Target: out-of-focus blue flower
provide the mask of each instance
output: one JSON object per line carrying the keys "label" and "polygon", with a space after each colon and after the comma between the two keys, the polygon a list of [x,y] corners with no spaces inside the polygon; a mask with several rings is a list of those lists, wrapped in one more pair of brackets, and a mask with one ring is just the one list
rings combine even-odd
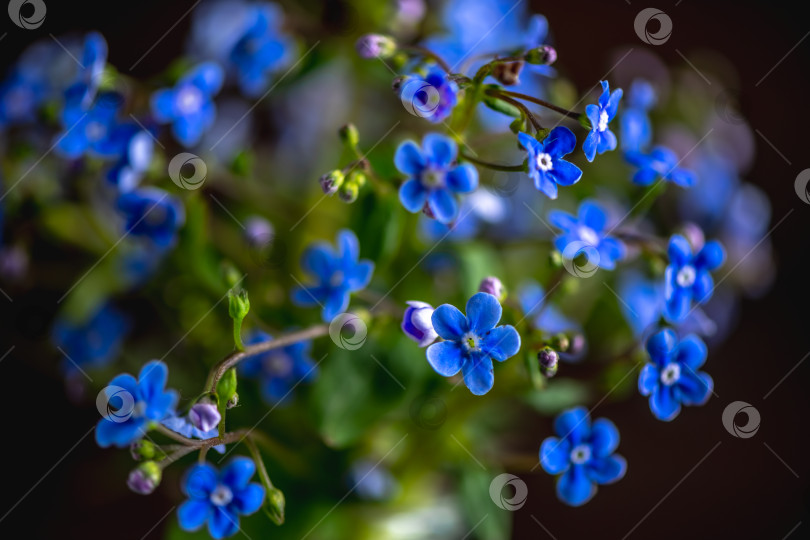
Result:
{"label": "out-of-focus blue flower", "polygon": [[426,119],[434,123],[441,123],[449,117],[457,103],[458,85],[453,81],[449,80],[446,74],[439,68],[433,68],[423,77],[418,74],[412,74],[403,80],[399,89],[399,96],[407,110],[416,116]]}
{"label": "out-of-focus blue flower", "polygon": [[521,342],[519,334],[511,325],[496,326],[502,315],[502,307],[495,297],[486,293],[475,293],[466,304],[466,316],[451,304],[444,304],[435,309],[431,319],[434,330],[446,341],[432,344],[427,350],[427,359],[432,368],[442,376],[451,377],[461,371],[466,385],[474,395],[485,395],[494,385],[493,359],[502,362],[518,353]]}
{"label": "out-of-focus blue flower", "polygon": [[297,287],[293,290],[292,299],[297,305],[308,306],[320,305],[322,309],[322,319],[328,323],[337,315],[347,310],[350,299],[350,293],[359,291],[366,287],[370,281],[374,268],[374,263],[368,260],[359,260],[359,241],[352,231],[345,229],[339,232],[337,238],[337,252],[328,243],[320,242],[308,247],[302,257],[302,266],[306,273],[310,274],[316,281],[314,285]]}
{"label": "out-of-focus blue flower", "polygon": [[623,111],[620,117],[620,143],[623,151],[643,151],[652,142],[652,125],[647,112],[655,105],[657,98],[653,86],[645,80],[636,78],[631,85],[627,99],[627,107]]}
{"label": "out-of-focus blue flower", "polygon": [[174,88],[166,88],[156,91],[151,98],[151,109],[156,120],[161,123],[171,123],[174,136],[182,144],[187,147],[195,145],[214,122],[216,113],[213,97],[218,93],[222,85],[224,76],[222,69],[217,63],[207,62],[197,66],[180,79]]}
{"label": "out-of-focus blue flower", "polygon": [[710,241],[705,243],[698,253],[693,255],[691,247],[686,239],[680,235],[672,235],[668,248],[669,262],[665,275],[665,305],[664,314],[669,321],[677,323],[681,322],[688,316],[693,301],[698,304],[703,304],[708,301],[712,294],[714,287],[714,282],[710,272],[722,265],[725,255],[722,245],[716,241]]}
{"label": "out-of-focus blue flower", "polygon": [[354,462],[350,468],[348,478],[349,487],[361,498],[366,500],[379,501],[390,498],[398,488],[396,480],[391,473],[378,463],[369,459],[361,459]]}
{"label": "out-of-focus blue flower", "polygon": [[579,181],[583,172],[576,166],[561,158],[573,151],[576,146],[576,138],[571,130],[562,126],[553,129],[542,142],[523,132],[518,133],[519,142],[526,150],[528,154],[528,173],[534,182],[536,188],[552,199],[556,199],[558,194],[558,186],[569,186]]}
{"label": "out-of-focus blue flower", "polygon": [[219,472],[209,463],[196,464],[187,471],[182,482],[182,491],[188,498],[178,509],[178,520],[181,528],[186,531],[197,531],[207,522],[209,534],[215,539],[221,539],[234,535],[239,529],[240,515],[252,514],[261,508],[265,495],[265,490],[259,483],[249,483],[255,472],[255,464],[251,459],[244,457],[235,457]]}
{"label": "out-of-focus blue flower", "polygon": [[11,125],[31,123],[35,120],[38,109],[46,97],[47,90],[42,81],[36,78],[27,78],[23,71],[14,68],[11,73],[0,85],[0,129]]}
{"label": "out-of-focus blue flower", "polygon": [[[311,356],[312,342],[308,340],[294,343],[290,345],[250,356],[240,364],[239,369],[240,373],[245,376],[259,379],[263,398],[271,404],[287,403],[291,398],[293,388],[302,382],[309,383],[316,378],[318,373],[316,365]],[[272,336],[260,330],[256,329],[249,333],[245,340],[245,345],[254,345],[272,340]]]}
{"label": "out-of-focus blue flower", "polygon": [[458,204],[455,198],[455,193],[469,193],[478,187],[478,172],[471,164],[456,164],[457,148],[456,144],[452,139],[437,133],[431,133],[424,136],[421,150],[414,141],[405,141],[398,148],[395,155],[395,164],[398,170],[410,177],[400,188],[399,197],[404,207],[411,212],[419,212],[426,204],[432,214],[440,223],[448,224],[458,216]]}
{"label": "out-of-focus blue flower", "polygon": [[740,184],[739,176],[733,164],[719,154],[708,152],[699,152],[690,163],[696,174],[696,184],[691,188],[681,193],[678,206],[679,213],[684,220],[694,221],[706,230],[711,230],[720,224],[734,194]]}
{"label": "out-of-focus blue flower", "polygon": [[96,442],[102,447],[114,446],[122,448],[141,438],[150,428],[151,423],[160,422],[171,414],[179,397],[174,390],[165,390],[169,370],[164,362],[152,361],[142,367],[137,381],[131,374],[121,374],[114,378],[104,390],[107,400],[108,414],[100,420],[95,431]]}
{"label": "out-of-focus blue flower", "polygon": [[488,224],[494,225],[506,221],[507,216],[512,217],[509,213],[509,204],[505,202],[503,198],[485,188],[481,188],[472,193],[461,201],[458,218],[450,224],[444,224],[425,215],[420,216],[419,226],[422,236],[431,244],[444,239],[452,241],[463,241],[475,236]]}
{"label": "out-of-focus blue flower", "polygon": [[126,123],[118,126],[112,130],[110,144],[120,146],[120,158],[107,173],[105,178],[121,192],[131,191],[138,186],[143,175],[151,163],[154,151],[154,143],[151,134],[134,123]]}
{"label": "out-of-focus blue flower", "polygon": [[83,44],[80,67],[75,81],[65,92],[65,101],[73,106],[77,106],[84,110],[89,109],[96,97],[102,78],[107,59],[108,49],[106,42],[102,35],[96,32],[91,32],[86,37]]}
{"label": "out-of-focus blue flower", "polygon": [[78,323],[61,317],[56,320],[52,330],[52,340],[55,346],[60,348],[66,357],[62,363],[63,371],[68,375],[76,374],[81,369],[103,367],[115,358],[120,351],[121,346],[130,326],[129,322],[123,314],[109,304],[105,304],[100,307],[84,321]]}
{"label": "out-of-focus blue flower", "polygon": [[163,249],[169,248],[174,244],[177,232],[184,223],[185,219],[185,213],[181,201],[158,188],[148,187],[121,194],[118,198],[117,205],[125,219],[125,228],[128,234],[138,237],[145,237],[152,241],[156,247]]}
{"label": "out-of-focus blue flower", "polygon": [[588,161],[592,162],[597,154],[601,154],[615,149],[617,145],[617,139],[615,135],[609,128],[609,122],[613,120],[617,112],[619,102],[622,96],[622,88],[610,93],[608,81],[601,81],[603,91],[596,105],[592,104],[586,106],[586,114],[591,126],[591,130],[583,143],[583,151]]}
{"label": "out-of-focus blue flower", "polygon": [[[614,269],[617,261],[623,257],[626,251],[624,244],[613,237],[606,235],[607,215],[601,206],[593,200],[586,200],[580,204],[577,217],[559,210],[551,210],[548,217],[551,224],[562,230],[563,234],[557,237],[554,242],[556,248],[563,254],[571,245],[584,246],[589,246],[595,249],[598,254],[598,261],[591,261],[601,268],[609,270]],[[579,246],[576,251],[580,250]]]}
{"label": "out-of-focus blue flower", "polygon": [[[188,438],[195,438],[203,440],[212,438],[218,436],[218,428],[215,427],[207,431],[200,429],[193,424],[188,416],[183,416],[171,415],[160,422],[165,427]],[[225,451],[225,445],[222,444],[211,447],[222,455]]]}
{"label": "out-of-focus blue flower", "polygon": [[669,421],[675,418],[679,413],[682,405],[703,405],[710,397],[713,387],[713,380],[707,373],[697,371],[705,362],[707,355],[707,347],[696,335],[689,335],[679,342],[674,330],[668,328],[658,332],[648,339],[646,346],[651,361],[645,365],[640,374],[638,384],[640,393],[645,396],[650,396],[649,403],[653,415],[660,420]]}
{"label": "out-of-focus blue flower", "polygon": [[676,154],[668,148],[661,146],[656,146],[648,154],[637,151],[629,151],[625,153],[625,159],[632,165],[638,167],[638,171],[633,175],[633,182],[642,186],[647,186],[653,183],[659,177],[685,188],[692,187],[696,182],[695,174],[689,170],[678,167],[679,161]]}
{"label": "out-of-focus blue flower", "polygon": [[426,347],[435,341],[439,337],[433,327],[431,318],[434,311],[433,307],[425,302],[415,301],[407,301],[408,307],[405,311],[401,327],[406,336],[410,338],[414,341],[421,347]]}
{"label": "out-of-focus blue flower", "polygon": [[557,437],[548,437],[542,442],[539,453],[541,465],[548,474],[559,475],[556,487],[557,495],[560,500],[571,506],[581,506],[590,500],[597,492],[597,485],[611,484],[624,477],[627,467],[626,459],[615,453],[620,441],[619,433],[613,422],[604,418],[597,419],[591,424],[587,410],[582,406],[565,411],[555,419],[554,428]]}
{"label": "out-of-focus blue flower", "polygon": [[[550,336],[561,333],[572,335],[582,335],[582,327],[578,322],[566,316],[554,305],[545,301],[546,293],[543,287],[535,281],[529,280],[520,284],[517,290],[517,297],[523,313],[530,318],[533,327]],[[587,350],[587,343],[583,343],[579,350],[572,352],[558,352],[560,359],[570,362],[576,362],[583,358]]]}
{"label": "out-of-focus blue flower", "polygon": [[72,159],[76,159],[87,153],[104,158],[118,157],[121,148],[120,141],[112,139],[111,135],[116,126],[116,117],[119,111],[118,100],[112,99],[104,99],[100,97],[86,110],[80,100],[74,102],[66,101],[63,113],[63,123],[65,130],[57,139],[56,149],[65,156]]}
{"label": "out-of-focus blue flower", "polygon": [[225,66],[227,72],[236,78],[243,93],[255,98],[266,90],[274,74],[288,65],[294,48],[292,41],[283,31],[284,14],[277,4],[269,2],[248,2],[240,0],[223,0],[205,3],[195,10],[189,47],[190,53],[203,59],[214,60]]}

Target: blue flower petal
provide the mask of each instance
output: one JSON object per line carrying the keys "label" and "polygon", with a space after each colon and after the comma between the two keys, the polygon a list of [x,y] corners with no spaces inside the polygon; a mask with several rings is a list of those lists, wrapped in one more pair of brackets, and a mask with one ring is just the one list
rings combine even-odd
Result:
{"label": "blue flower petal", "polygon": [[569,154],[575,149],[577,141],[573,132],[565,126],[560,126],[553,129],[543,141],[543,148],[546,153],[553,157],[560,157]]}
{"label": "blue flower petal", "polygon": [[332,288],[328,294],[324,302],[322,313],[322,319],[326,322],[330,322],[338,315],[345,312],[348,308],[350,301],[350,294],[348,290],[344,288]]}
{"label": "blue flower petal", "polygon": [[590,228],[596,232],[603,232],[607,222],[607,217],[601,206],[593,200],[585,200],[580,205],[578,211],[578,216],[580,223]]}
{"label": "blue flower petal", "polygon": [[650,185],[655,181],[658,176],[658,174],[653,168],[640,168],[634,175],[632,179],[633,183],[640,186],[646,186]]}
{"label": "blue flower petal", "polygon": [[256,483],[251,483],[244,489],[235,493],[232,504],[237,510],[239,514],[251,514],[257,511],[261,506],[264,500],[265,492],[264,488],[260,485]]}
{"label": "blue flower petal", "polygon": [[360,290],[364,288],[369,284],[374,268],[374,264],[366,259],[355,264],[345,275],[345,285],[349,290],[354,291]]}
{"label": "blue flower petal", "polygon": [[586,464],[586,472],[588,477],[594,482],[601,485],[613,483],[624,477],[627,467],[627,461],[621,456],[617,455],[613,455],[598,459],[593,459]]}
{"label": "blue flower petal", "polygon": [[660,370],[654,363],[647,363],[642,369],[639,376],[638,383],[639,392],[644,396],[648,396],[653,393],[658,386],[660,381]]}
{"label": "blue flower petal", "polygon": [[695,372],[687,369],[682,371],[679,380],[674,386],[674,397],[686,405],[702,405],[706,403],[711,396],[714,385],[712,378],[707,374],[703,372]]}
{"label": "blue flower petal", "polygon": [[255,473],[255,464],[251,459],[244,457],[234,457],[222,470],[220,476],[220,481],[235,491],[243,490],[248,484],[250,480]]}
{"label": "blue flower petal", "polygon": [[723,264],[725,257],[725,251],[720,243],[714,240],[705,243],[703,247],[698,254],[695,261],[695,264],[708,270],[714,270]]}
{"label": "blue flower petal", "polygon": [[564,160],[560,159],[553,162],[553,169],[548,172],[556,183],[562,186],[569,186],[574,184],[580,180],[583,173],[576,165]]}
{"label": "blue flower petal", "polygon": [[615,116],[617,111],[618,105],[623,95],[623,89],[617,89],[611,94],[607,104],[606,103],[605,109],[608,114],[608,117],[611,121]]}
{"label": "blue flower petal", "polygon": [[427,201],[429,193],[420,181],[412,178],[401,185],[399,192],[399,199],[405,209],[413,213],[421,211]]}
{"label": "blue flower petal", "polygon": [[590,500],[596,494],[596,485],[589,479],[584,465],[574,465],[558,478],[556,489],[559,499],[569,505],[574,506],[581,506]]}
{"label": "blue flower petal", "polygon": [[[596,155],[597,148],[598,142],[598,135],[595,131],[591,131],[586,137],[582,145],[582,149],[584,154],[586,158],[589,162],[593,162]],[[594,105],[589,105],[590,107]]]}
{"label": "blue flower petal", "polygon": [[175,108],[175,98],[176,92],[172,89],[163,89],[155,91],[151,96],[150,102],[152,113],[158,123],[167,123],[173,121],[177,116],[177,112]]}
{"label": "blue flower petal", "polygon": [[224,80],[224,73],[221,67],[217,64],[213,62],[206,62],[197,66],[188,74],[183,77],[180,82],[182,84],[192,84],[210,97],[215,94],[220,90]]}
{"label": "blue flower petal", "polygon": [[401,172],[410,176],[418,176],[425,167],[425,162],[420,149],[414,141],[404,141],[397,149],[394,159],[395,166]]}
{"label": "blue flower petal", "polygon": [[478,357],[464,364],[463,369],[463,375],[465,384],[474,395],[484,395],[494,386],[494,373],[491,359],[487,357]]}
{"label": "blue flower petal", "polygon": [[505,325],[493,329],[485,334],[482,339],[482,350],[492,358],[501,362],[517,354],[520,348],[521,340],[519,335],[515,328],[509,325]]}
{"label": "blue flower petal", "polygon": [[325,243],[317,243],[307,248],[302,255],[301,264],[303,269],[314,277],[322,277],[331,276],[337,268],[335,253],[329,245]]}
{"label": "blue flower petal", "polygon": [[678,267],[684,266],[690,262],[692,258],[692,252],[690,244],[685,237],[676,234],[671,237],[668,247],[668,255],[671,263]]}
{"label": "blue flower petal", "polygon": [[596,130],[599,123],[600,118],[600,109],[598,105],[590,104],[586,106],[586,115],[591,125],[592,133]]}
{"label": "blue flower petal", "polygon": [[436,219],[439,223],[447,224],[453,221],[456,217],[458,213],[458,205],[455,199],[449,190],[444,188],[433,189],[428,198],[428,203],[429,207]]}
{"label": "blue flower petal", "polygon": [[518,140],[520,144],[532,157],[539,153],[541,146],[540,142],[530,135],[523,132],[518,132]]}
{"label": "blue flower petal", "polygon": [[697,182],[697,177],[692,171],[680,168],[676,168],[670,172],[668,176],[674,184],[687,188],[694,186]]}
{"label": "blue flower petal", "polygon": [[457,193],[467,193],[475,190],[478,185],[478,171],[474,166],[468,163],[464,163],[451,170],[446,176],[447,185],[450,190]]}
{"label": "blue flower petal", "polygon": [[617,146],[618,142],[616,137],[614,133],[609,130],[604,130],[600,135],[599,140],[597,146],[597,151],[600,155],[605,152],[614,150]]}
{"label": "blue flower petal", "polygon": [[472,296],[468,301],[465,308],[466,315],[470,330],[480,333],[493,329],[500,319],[502,315],[502,308],[498,300],[492,294],[480,292]]}
{"label": "blue flower petal", "polygon": [[359,257],[359,242],[357,237],[354,232],[348,229],[343,229],[338,233],[337,240],[337,247],[344,265],[349,265],[355,263]]}
{"label": "blue flower petal", "polygon": [[613,422],[604,418],[599,418],[593,422],[589,443],[590,443],[592,451],[594,457],[599,458],[607,457],[615,451],[620,441],[620,436],[618,430]]}
{"label": "blue flower petal", "polygon": [[461,369],[464,361],[464,354],[461,343],[454,341],[443,341],[429,346],[426,353],[427,359],[432,368],[438,373],[443,376],[448,377],[456,375]]}
{"label": "blue flower petal", "polygon": [[215,468],[206,463],[204,464],[196,464],[186,471],[182,485],[182,489],[183,493],[192,499],[207,501],[212,491],[216,488],[218,475]]}
{"label": "blue flower petal", "polygon": [[304,307],[311,307],[319,304],[328,296],[329,288],[327,287],[315,286],[317,287],[295,287],[292,292],[291,298],[296,305]]}
{"label": "blue flower petal", "polygon": [[444,304],[435,309],[431,317],[432,325],[439,336],[447,340],[457,341],[461,340],[463,335],[470,329],[466,317],[455,307],[449,304]]}
{"label": "blue flower petal", "polygon": [[677,361],[683,364],[693,371],[697,371],[706,361],[708,351],[704,342],[694,334],[690,334],[681,340],[678,347]]}
{"label": "blue flower petal", "polygon": [[[112,379],[109,384],[105,389],[105,393],[107,396],[108,400],[114,395],[114,391],[109,388],[117,386],[124,389],[128,392],[135,398],[137,395],[137,390],[138,384],[135,378],[129,374],[120,374]],[[115,402],[113,405],[117,405]]]}
{"label": "blue flower petal", "polygon": [[178,507],[178,521],[181,528],[186,531],[196,531],[208,520],[212,513],[212,506],[208,501],[198,500],[187,500]]}
{"label": "blue flower petal", "polygon": [[591,429],[587,410],[583,407],[577,407],[566,410],[555,419],[554,426],[555,433],[560,437],[568,439],[572,445],[576,445],[585,441],[590,437]]}
{"label": "blue flower petal", "polygon": [[567,232],[576,227],[578,224],[577,218],[571,214],[560,210],[553,209],[548,214],[548,218],[551,225],[561,229],[566,232]]}
{"label": "blue flower petal", "polygon": [[649,400],[650,408],[656,418],[663,421],[670,421],[678,415],[681,409],[681,403],[676,399],[673,386],[659,385],[653,393]]}
{"label": "blue flower petal", "polygon": [[215,540],[219,540],[234,535],[239,529],[239,516],[229,511],[227,507],[219,506],[215,506],[208,522],[208,529],[210,534]]}
{"label": "blue flower petal", "polygon": [[123,422],[115,422],[105,419],[100,420],[97,425],[95,435],[96,441],[99,446],[103,448],[114,446],[121,448],[129,446],[133,442],[144,436],[144,423],[142,419],[137,419],[131,418]]}
{"label": "blue flower petal", "polygon": [[659,366],[664,366],[669,360],[675,351],[678,344],[678,340],[676,334],[672,329],[666,328],[653,335],[647,340],[646,347],[648,353],[653,361]]}
{"label": "blue flower petal", "polygon": [[597,247],[597,251],[599,255],[599,266],[604,269],[611,270],[615,268],[615,263],[624,257],[625,251],[625,247],[623,243],[611,237],[606,237],[602,239]]}
{"label": "blue flower petal", "polygon": [[534,183],[536,188],[551,199],[554,200],[558,197],[558,188],[556,183],[551,176],[541,171],[539,171],[534,178]]}
{"label": "blue flower petal", "polygon": [[159,396],[164,391],[168,376],[168,368],[164,362],[158,361],[150,361],[142,367],[138,377],[139,381],[138,385],[140,394],[143,399],[148,401]]}
{"label": "blue flower petal", "polygon": [[571,465],[570,459],[571,445],[566,438],[561,439],[554,437],[548,437],[542,443],[540,449],[540,464],[547,473],[554,475],[565,472]]}
{"label": "blue flower petal", "polygon": [[683,290],[677,287],[669,299],[665,302],[664,311],[665,318],[670,321],[676,323],[682,322],[686,318],[690,311],[691,303],[691,296]]}
{"label": "blue flower petal", "polygon": [[423,138],[422,144],[423,146],[423,154],[427,162],[439,169],[448,169],[457,156],[457,147],[455,141],[441,134],[435,133],[428,133]]}

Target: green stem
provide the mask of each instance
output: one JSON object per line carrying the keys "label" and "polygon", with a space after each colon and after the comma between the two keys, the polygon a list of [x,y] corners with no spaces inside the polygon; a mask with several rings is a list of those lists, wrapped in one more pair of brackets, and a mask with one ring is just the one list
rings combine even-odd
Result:
{"label": "green stem", "polygon": [[464,159],[483,167],[498,171],[513,172],[519,172],[525,170],[524,164],[514,165],[504,165],[487,162],[471,156],[462,150],[461,154]]}
{"label": "green stem", "polygon": [[243,318],[234,318],[233,321],[233,336],[235,347],[238,351],[244,351],[245,347],[242,339],[241,332]]}
{"label": "green stem", "polygon": [[486,93],[518,108],[529,120],[534,128],[535,132],[539,132],[542,127],[539,122],[530,110],[522,103],[516,100],[506,96],[497,91],[487,91]]}
{"label": "green stem", "polygon": [[499,94],[531,102],[557,112],[562,115],[566,116],[575,120],[579,120],[580,114],[555,105],[544,100],[528,95],[520,93],[502,90],[497,92]]}
{"label": "green stem", "polygon": [[253,457],[260,477],[268,488],[274,488],[259,450],[251,434],[249,434],[245,437],[244,441]]}

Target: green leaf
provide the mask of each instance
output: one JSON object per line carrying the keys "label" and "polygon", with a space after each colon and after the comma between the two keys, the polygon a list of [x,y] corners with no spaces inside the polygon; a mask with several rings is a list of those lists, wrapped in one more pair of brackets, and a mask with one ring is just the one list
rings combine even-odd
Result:
{"label": "green leaf", "polygon": [[491,109],[511,117],[520,118],[523,114],[521,110],[517,107],[496,97],[486,94],[483,97],[484,104]]}
{"label": "green leaf", "polygon": [[572,379],[562,378],[556,378],[552,381],[549,381],[545,390],[531,392],[524,396],[524,401],[541,413],[548,415],[556,414],[568,408],[588,401],[590,396],[590,392],[587,386],[581,382]]}

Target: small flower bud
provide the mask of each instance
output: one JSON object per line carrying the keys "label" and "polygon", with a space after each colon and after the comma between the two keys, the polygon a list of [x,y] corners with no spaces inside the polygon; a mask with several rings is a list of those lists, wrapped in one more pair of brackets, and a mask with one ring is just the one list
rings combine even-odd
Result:
{"label": "small flower bud", "polygon": [[243,289],[236,293],[232,288],[228,293],[229,299],[229,314],[232,319],[237,320],[244,320],[250,309],[250,304],[247,290]]}
{"label": "small flower bud", "polygon": [[274,234],[274,229],[271,223],[263,217],[257,216],[251,216],[246,221],[244,235],[249,246],[255,249],[260,249],[265,247],[273,240]]}
{"label": "small flower bud", "polygon": [[159,465],[154,461],[146,461],[141,464],[128,475],[127,486],[136,493],[144,495],[151,494],[160,483],[162,475],[162,471]]}
{"label": "small flower bud", "polygon": [[407,301],[409,307],[405,310],[401,327],[406,336],[418,343],[419,347],[426,347],[432,343],[437,339],[438,335],[433,327],[431,318],[434,310],[430,304],[418,301]]}
{"label": "small flower bud", "polygon": [[336,169],[322,176],[319,181],[323,192],[327,195],[333,195],[342,185],[345,179],[343,172]]}
{"label": "small flower bud", "polygon": [[189,419],[192,425],[204,432],[207,432],[217,427],[221,419],[221,416],[217,408],[213,403],[200,402],[192,406],[188,414]]}
{"label": "small flower bud", "polygon": [[479,287],[479,292],[488,293],[496,297],[499,301],[503,301],[506,295],[506,290],[501,281],[496,277],[491,276],[483,279]]}
{"label": "small flower bud", "polygon": [[548,45],[544,45],[530,50],[524,55],[524,58],[528,63],[536,65],[551,65],[556,61],[557,57],[556,49]]}
{"label": "small flower bud", "polygon": [[376,58],[385,59],[389,58],[394,55],[397,49],[397,45],[393,38],[378,34],[367,34],[360,37],[355,43],[355,47],[360,57],[366,59],[372,59]]}
{"label": "small flower bud", "polygon": [[348,203],[352,203],[356,201],[359,195],[359,186],[354,182],[349,183],[344,183],[338,191],[338,195],[342,201]]}
{"label": "small flower bud", "polygon": [[519,76],[524,65],[524,61],[517,61],[513,62],[500,62],[495,65],[492,74],[494,78],[504,85],[509,86],[514,85],[519,83]]}
{"label": "small flower bud", "polygon": [[284,493],[275,488],[270,488],[267,493],[267,498],[264,505],[268,515],[272,521],[278,525],[283,524],[285,519],[285,507],[286,503]]}
{"label": "small flower bud", "polygon": [[143,439],[142,440],[135,442],[130,445],[130,454],[135,461],[140,461],[144,459],[150,460],[154,458],[156,454],[156,447],[151,441]]}
{"label": "small flower bud", "polygon": [[349,146],[353,148],[359,143],[359,132],[354,124],[349,123],[340,128],[339,135],[342,141]]}
{"label": "small flower bud", "polygon": [[230,409],[234,407],[238,404],[239,398],[238,393],[234,393],[228,401],[225,408]]}
{"label": "small flower bud", "polygon": [[558,370],[559,356],[556,351],[549,347],[545,347],[539,351],[537,356],[540,366],[540,370],[542,374],[549,378],[551,378],[555,376]]}
{"label": "small flower bud", "polygon": [[521,117],[515,119],[510,125],[510,130],[516,134],[523,131],[526,131],[526,117]]}
{"label": "small flower bud", "polygon": [[563,333],[557,333],[552,339],[552,345],[557,351],[562,352],[568,352],[570,345],[570,341],[567,335]]}

